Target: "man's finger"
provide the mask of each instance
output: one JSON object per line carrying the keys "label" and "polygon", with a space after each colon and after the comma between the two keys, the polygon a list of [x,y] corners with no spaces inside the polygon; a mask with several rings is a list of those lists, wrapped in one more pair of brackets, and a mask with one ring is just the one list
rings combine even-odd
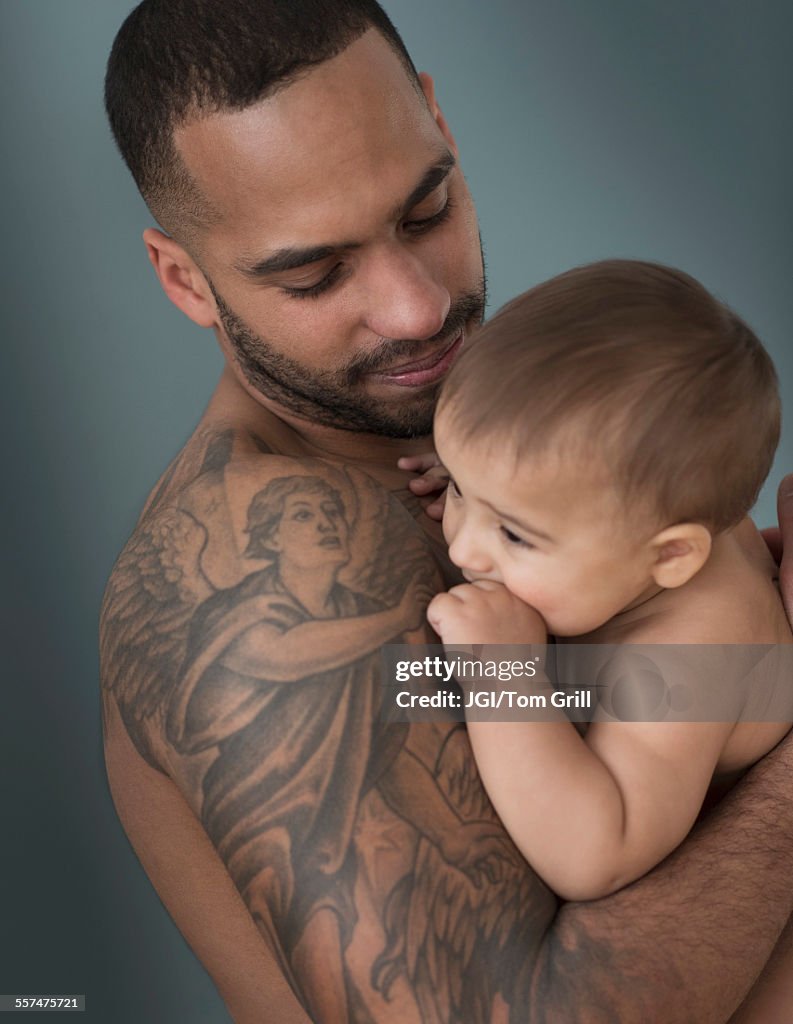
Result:
{"label": "man's finger", "polygon": [[761,534],[769,550],[777,565],[781,562],[782,556],[782,537],[781,530],[777,527],[770,527],[761,530]]}
{"label": "man's finger", "polygon": [[793,474],[788,474],[781,482],[778,490],[777,505],[779,524],[782,541],[782,548],[780,564],[780,586],[783,600],[789,620],[793,621]]}
{"label": "man's finger", "polygon": [[780,528],[784,539],[789,537],[793,538],[793,472],[784,477],[779,486],[777,498],[777,508]]}

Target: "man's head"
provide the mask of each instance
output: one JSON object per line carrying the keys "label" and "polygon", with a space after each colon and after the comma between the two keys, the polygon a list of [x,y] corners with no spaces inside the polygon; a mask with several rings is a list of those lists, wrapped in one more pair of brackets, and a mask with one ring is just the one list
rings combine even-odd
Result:
{"label": "man's head", "polygon": [[105,101],[117,143],[153,213],[168,234],[152,230],[145,235],[153,264],[169,297],[197,323],[216,328],[227,358],[247,392],[297,416],[335,427],[400,437],[428,433],[438,381],[456,353],[462,333],[481,319],[484,303],[483,268],[472,201],[457,163],[454,141],[436,103],[431,79],[417,74],[393,26],[379,6],[370,0],[145,0],[131,14],[118,34],[108,66]]}
{"label": "man's head", "polygon": [[436,422],[437,451],[456,481],[447,500],[444,528],[453,559],[472,574],[498,579],[544,614],[553,632],[573,635],[594,629],[641,595],[648,586],[677,587],[693,576],[709,556],[712,536],[736,524],[749,511],[770,468],[779,433],[780,417],[776,377],[770,358],[747,325],[688,275],[656,264],[615,260],[578,268],[524,293],[489,321],[452,370],[443,386]]}

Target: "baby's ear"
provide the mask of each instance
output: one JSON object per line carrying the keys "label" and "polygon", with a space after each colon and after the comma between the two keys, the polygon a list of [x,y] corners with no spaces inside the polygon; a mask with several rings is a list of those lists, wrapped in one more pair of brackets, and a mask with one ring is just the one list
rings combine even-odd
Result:
{"label": "baby's ear", "polygon": [[651,572],[656,583],[663,588],[669,589],[678,587],[689,581],[703,566],[708,559],[712,546],[712,535],[706,527],[698,523],[683,523],[665,529],[656,535],[651,542],[653,550],[653,561]]}

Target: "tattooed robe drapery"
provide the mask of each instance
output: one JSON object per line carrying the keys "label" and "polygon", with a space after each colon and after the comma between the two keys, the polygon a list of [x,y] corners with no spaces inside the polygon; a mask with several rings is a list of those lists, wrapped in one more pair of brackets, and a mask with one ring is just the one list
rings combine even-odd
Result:
{"label": "tattooed robe drapery", "polygon": [[[251,574],[235,587],[214,594],[196,611],[189,638],[185,667],[169,711],[168,735],[179,752],[192,755],[216,746],[220,752],[204,776],[201,814],[204,826],[249,905],[264,897],[281,943],[288,947],[297,942],[308,918],[322,906],[336,911],[344,944],[356,919],[351,894],[355,870],[352,836],[359,800],[399,753],[407,728],[379,723],[377,652],[361,656],[352,649],[348,666],[277,684],[223,667],[221,657],[232,642],[254,625],[267,624],[282,633],[314,619],[285,589],[274,566]],[[329,597],[341,631],[349,626],[342,620],[383,610],[379,603],[336,583]]]}

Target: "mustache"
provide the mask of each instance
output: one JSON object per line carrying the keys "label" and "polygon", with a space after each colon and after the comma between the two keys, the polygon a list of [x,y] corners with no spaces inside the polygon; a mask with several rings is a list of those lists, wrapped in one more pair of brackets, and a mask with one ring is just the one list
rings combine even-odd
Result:
{"label": "mustache", "polygon": [[430,338],[421,340],[407,339],[382,339],[378,349],[360,356],[346,368],[349,383],[353,383],[363,376],[395,365],[400,360],[407,362],[430,349],[439,343],[450,341],[474,318],[480,324],[484,316],[485,302],[484,289],[460,297],[452,306],[440,331]]}

